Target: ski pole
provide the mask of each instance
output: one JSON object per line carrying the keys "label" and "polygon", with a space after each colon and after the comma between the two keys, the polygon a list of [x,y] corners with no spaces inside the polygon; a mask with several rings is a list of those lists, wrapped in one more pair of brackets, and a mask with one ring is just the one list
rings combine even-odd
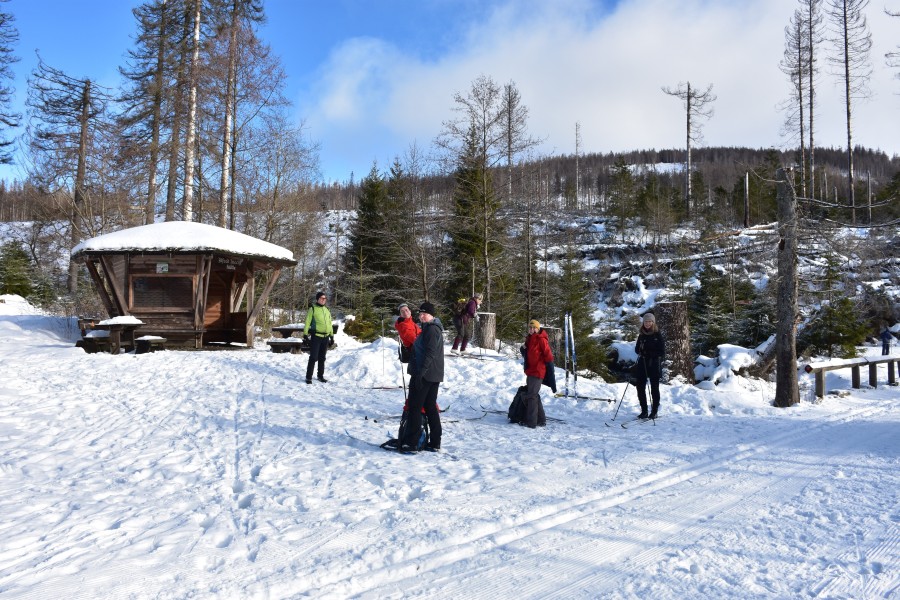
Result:
{"label": "ski pole", "polygon": [[613,418],[610,420],[615,421],[618,412],[624,400],[624,397],[630,384],[630,381],[626,381],[626,386],[624,390],[621,398],[615,412]]}

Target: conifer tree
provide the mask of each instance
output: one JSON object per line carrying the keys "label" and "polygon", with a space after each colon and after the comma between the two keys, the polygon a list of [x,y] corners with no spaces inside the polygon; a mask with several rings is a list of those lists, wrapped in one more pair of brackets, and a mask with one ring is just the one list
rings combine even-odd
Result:
{"label": "conifer tree", "polygon": [[574,340],[577,354],[577,367],[580,372],[584,369],[610,381],[611,377],[608,367],[607,349],[595,334],[599,324],[594,315],[594,307],[596,303],[596,294],[584,269],[584,263],[577,254],[577,249],[571,241],[566,248],[566,255],[559,262],[560,273],[557,282],[557,294],[553,300],[559,315],[558,325],[563,327],[563,316],[567,313],[571,314]]}
{"label": "conifer tree", "polygon": [[32,293],[33,289],[31,273],[31,262],[28,255],[16,241],[9,241],[0,248],[0,294],[13,294],[28,298]]}

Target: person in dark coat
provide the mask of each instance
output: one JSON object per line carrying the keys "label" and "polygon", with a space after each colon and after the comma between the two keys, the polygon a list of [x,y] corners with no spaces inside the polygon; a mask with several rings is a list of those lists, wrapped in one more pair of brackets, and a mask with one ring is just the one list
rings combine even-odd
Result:
{"label": "person in dark coat", "polygon": [[882,349],[882,355],[890,355],[890,346],[893,339],[893,336],[886,326],[880,336],[883,344]]}
{"label": "person in dark coat", "polygon": [[[637,418],[646,418],[655,419],[659,410],[660,400],[659,380],[661,376],[662,364],[665,354],[665,341],[657,326],[654,313],[646,313],[642,319],[642,326],[635,347],[638,358],[636,368],[636,387],[641,410]],[[649,415],[646,394],[646,386],[648,379],[650,383],[652,403]]]}
{"label": "person in dark coat", "polygon": [[444,350],[443,327],[439,319],[435,318],[436,310],[432,303],[426,302],[419,307],[419,319],[422,331],[413,344],[413,355],[409,370],[412,377],[408,407],[408,425],[404,438],[400,440],[400,450],[404,452],[412,452],[416,450],[423,407],[428,421],[430,440],[425,449],[431,451],[438,451],[441,446],[442,431],[437,401],[439,386],[444,376]]}
{"label": "person in dark coat", "polygon": [[524,369],[526,376],[526,390],[524,398],[525,406],[525,419],[522,424],[530,428],[546,425],[546,419],[540,396],[540,390],[545,378],[548,367],[552,368],[553,357],[547,333],[541,328],[541,324],[536,320],[530,320],[529,325],[529,333],[525,341],[524,348],[525,362]]}

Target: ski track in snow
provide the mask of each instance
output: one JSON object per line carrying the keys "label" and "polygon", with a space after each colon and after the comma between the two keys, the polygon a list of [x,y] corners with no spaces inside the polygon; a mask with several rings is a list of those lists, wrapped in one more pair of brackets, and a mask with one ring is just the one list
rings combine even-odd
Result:
{"label": "ski track in snow", "polygon": [[[401,395],[369,389],[385,371],[383,353],[348,341],[328,356],[328,385],[302,385],[306,357],[265,352],[165,352],[136,356],[87,355],[71,347],[64,324],[46,332],[46,320],[6,318],[0,324],[12,342],[3,344],[0,382],[0,597],[9,598],[176,598],[189,597],[350,598],[707,598],[726,597],[891,598],[900,594],[900,510],[897,503],[897,401],[837,400],[838,408],[807,407],[786,413],[731,404],[722,395],[676,386],[664,389],[664,418],[655,426],[604,428],[617,406],[546,397],[547,413],[568,421],[532,431],[509,425],[501,414],[444,425],[445,454],[406,456],[347,441],[343,429],[376,442],[396,433],[397,421],[374,423],[362,415],[398,413]],[[504,408],[523,378],[518,361],[450,361],[440,403],[452,405],[446,419],[480,414],[480,405]],[[624,388],[582,383],[590,394],[620,396]],[[634,391],[629,390],[620,418],[633,413]]]}

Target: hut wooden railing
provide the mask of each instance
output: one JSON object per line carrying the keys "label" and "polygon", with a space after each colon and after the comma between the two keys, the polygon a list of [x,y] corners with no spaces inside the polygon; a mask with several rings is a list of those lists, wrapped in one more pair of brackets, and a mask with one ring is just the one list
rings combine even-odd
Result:
{"label": "hut wooden railing", "polygon": [[851,369],[851,381],[853,389],[859,389],[861,385],[861,377],[860,370],[862,366],[868,365],[869,377],[869,386],[877,388],[877,367],[881,364],[887,364],[888,378],[888,385],[897,385],[896,369],[897,357],[885,357],[881,358],[863,358],[843,360],[838,362],[833,361],[818,363],[809,363],[804,367],[805,373],[811,373],[815,375],[815,395],[821,399],[825,394],[825,372],[849,368]]}

